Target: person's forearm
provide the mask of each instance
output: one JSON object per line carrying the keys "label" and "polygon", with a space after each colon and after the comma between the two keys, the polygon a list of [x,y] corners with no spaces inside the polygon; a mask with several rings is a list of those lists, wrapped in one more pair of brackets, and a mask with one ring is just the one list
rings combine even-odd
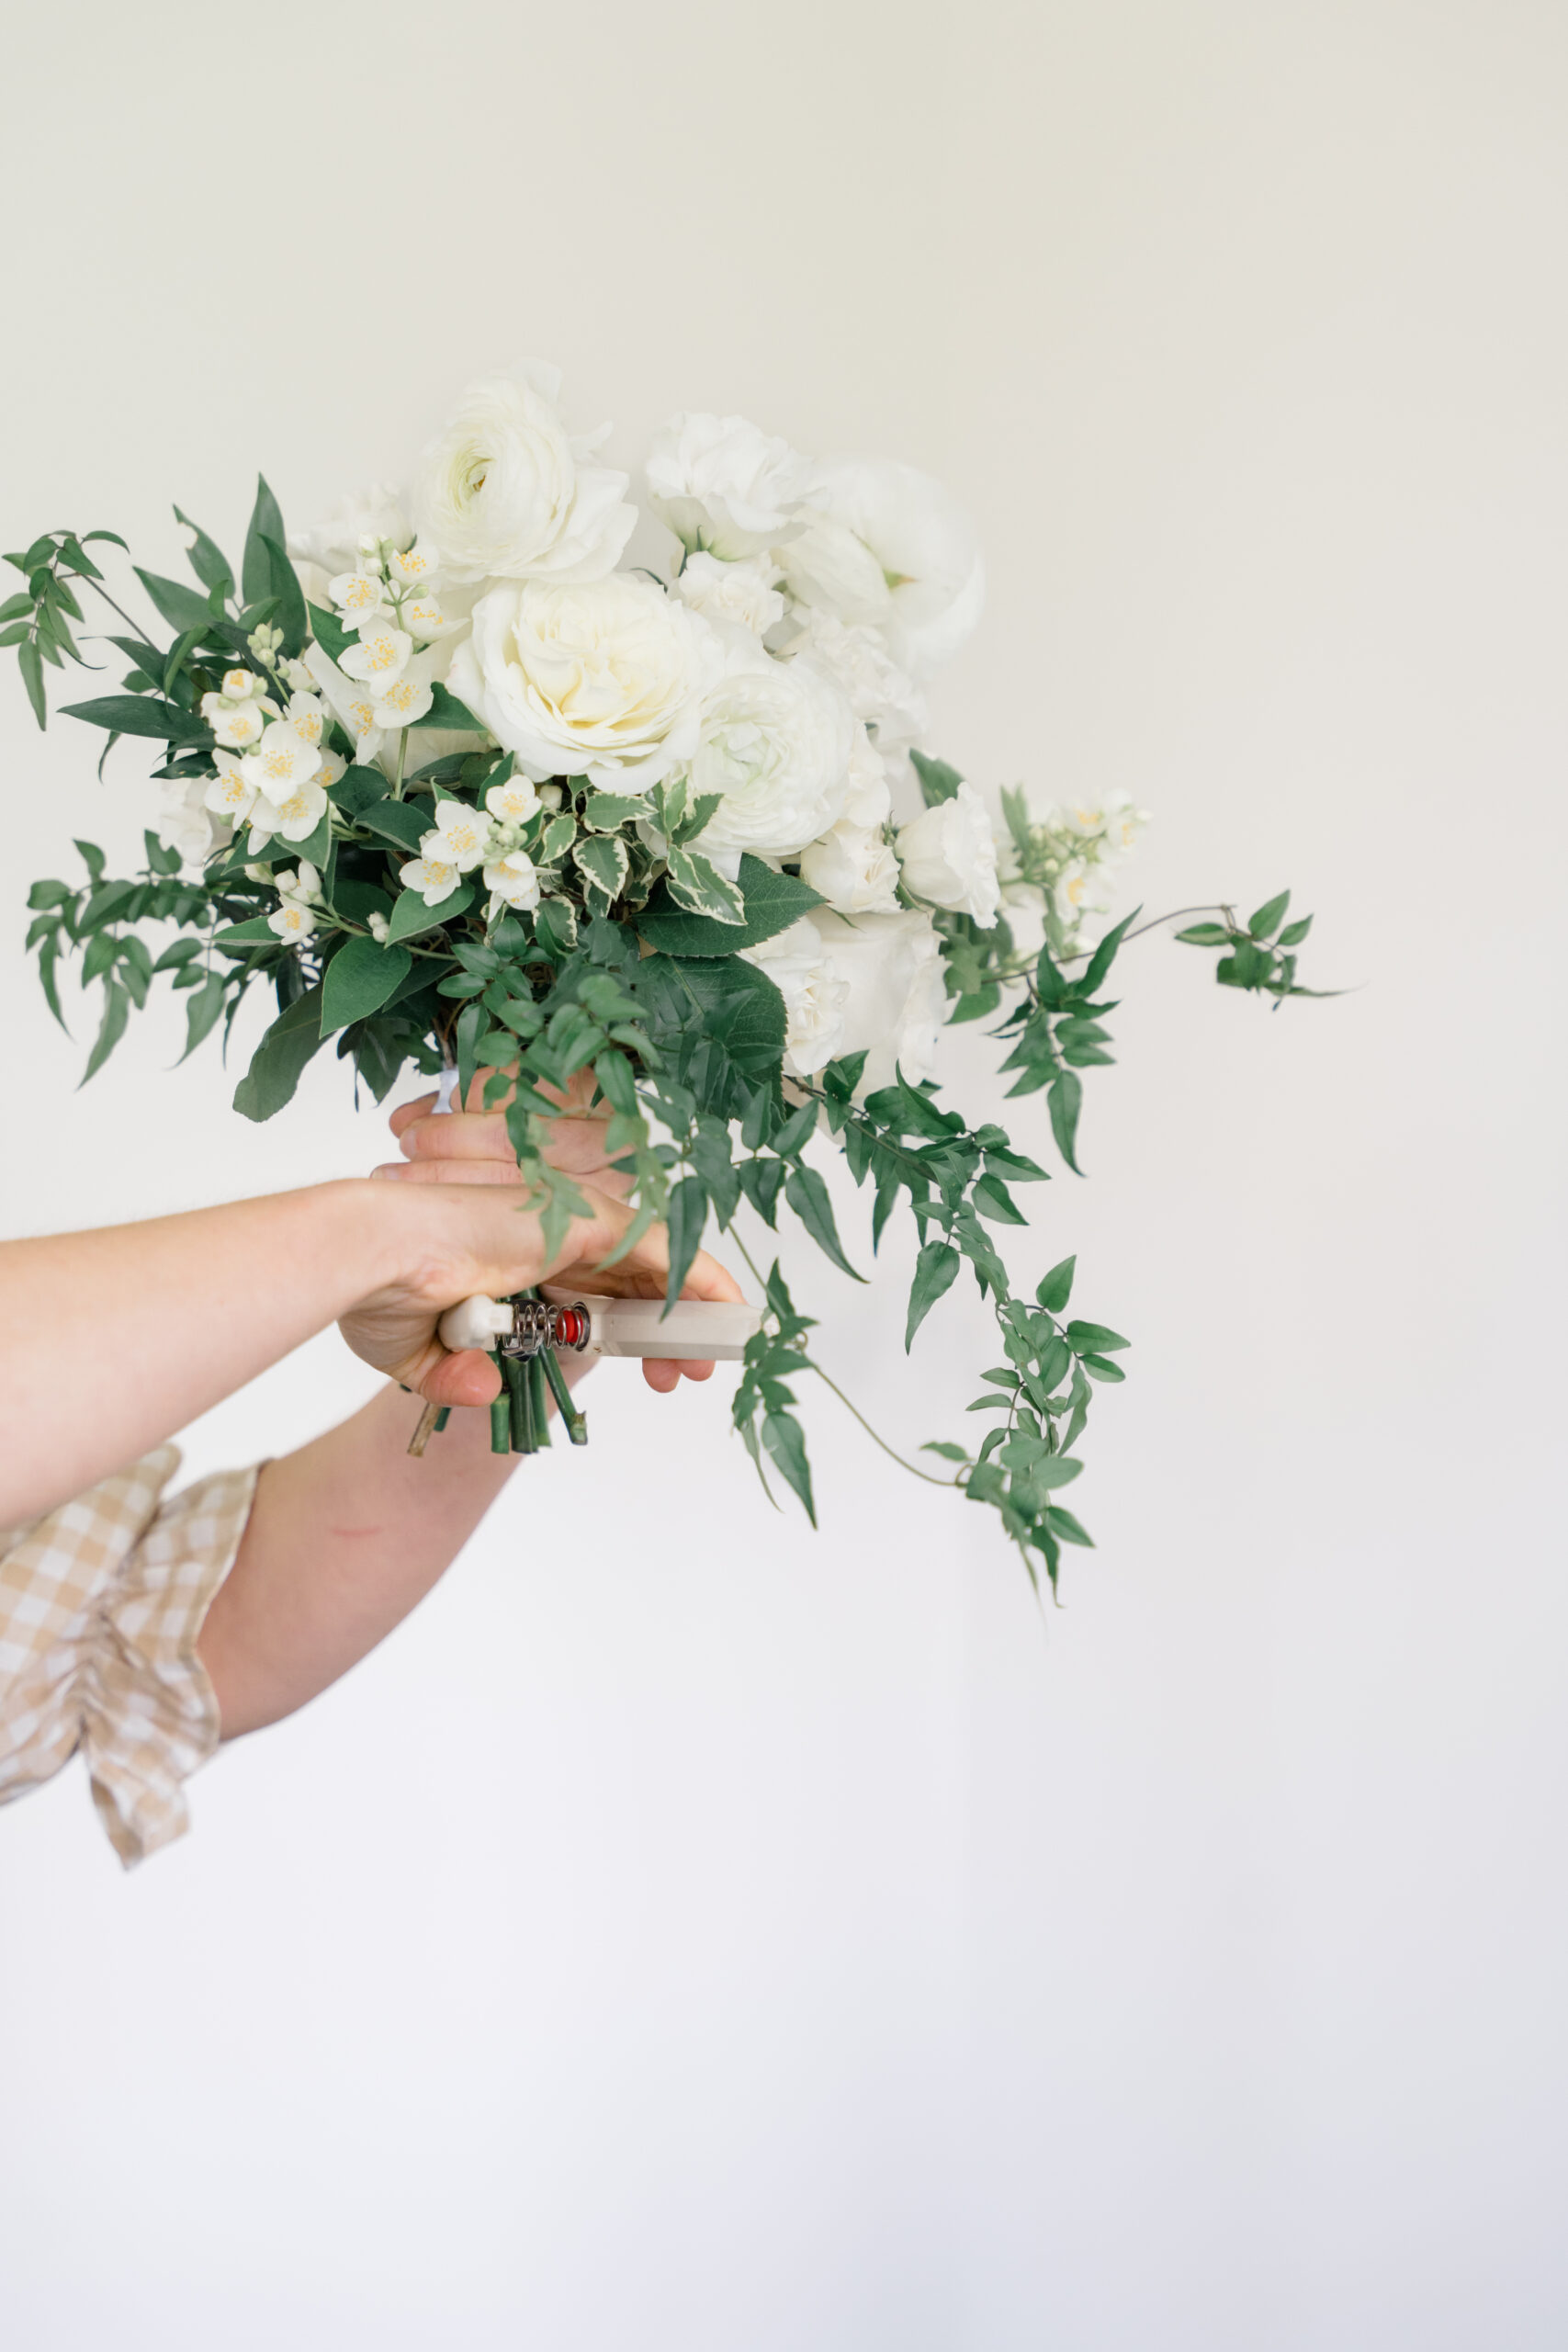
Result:
{"label": "person's forearm", "polygon": [[147,1451],[331,1323],[390,1274],[395,1220],[386,1210],[387,1186],[351,1181],[120,1227],[0,1245],[0,1528],[50,1509]]}
{"label": "person's forearm", "polygon": [[[265,1726],[306,1703],[376,1646],[431,1589],[469,1536],[511,1474],[518,1457],[491,1454],[488,1409],[454,1408],[447,1427],[418,1459],[406,1452],[421,1402],[391,1386],[344,1424],[262,1470],[251,1519],[232,1569],[209,1611],[197,1648],[215,1689],[225,1739]],[[564,1367],[573,1383],[587,1367],[569,1358]]]}

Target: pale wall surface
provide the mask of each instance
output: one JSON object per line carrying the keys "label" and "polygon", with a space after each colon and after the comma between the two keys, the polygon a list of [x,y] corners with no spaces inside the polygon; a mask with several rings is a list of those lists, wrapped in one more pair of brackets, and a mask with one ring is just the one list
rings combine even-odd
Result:
{"label": "pale wall surface", "polygon": [[[1089,1183],[1037,1191],[1022,1264],[1079,1250],[1084,1306],[1134,1333],[1136,1377],[1100,1411],[1083,1500],[1100,1539],[1045,1627],[990,1531],[888,1471],[825,1396],[812,1413],[825,1532],[767,1512],[713,1392],[660,1407],[611,1368],[593,1384],[594,1450],[529,1469],[433,1602],[342,1689],[208,1771],[189,1842],[123,1882],[73,1775],[0,1824],[0,2234],[7,2340],[34,2352],[1533,2352],[1563,2343],[1565,1592],[1554,1459],[1562,1419],[1562,1022],[1568,22],[1549,5],[1086,5],[490,7],[110,8],[98,0],[8,25],[3,536],[108,522],[175,570],[171,497],[232,541],[260,461],[297,519],[403,460],[457,384],[525,350],[558,357],[629,463],[672,406],[739,407],[810,448],[886,448],[944,476],[977,513],[994,566],[989,624],[941,684],[942,742],[977,779],[1133,788],[1159,817],[1130,887],[1153,908],[1292,885],[1318,916],[1312,970],[1360,992],[1271,1019],[1155,941],[1129,953],[1119,1052],[1085,1115]],[[364,1167],[379,1143],[320,1065],[294,1117],[246,1127],[210,1055],[172,1077],[175,1029],[150,1018],[86,1094],[17,952],[23,888],[82,831],[129,847],[141,820],[132,757],[100,788],[68,723],[38,739],[10,676],[5,685],[6,1230],[111,1219]],[[828,1360],[904,1442],[953,1431],[984,1324],[950,1302],[908,1377],[891,1293],[851,1295],[795,1248]],[[189,1433],[191,1468],[288,1445],[365,1391],[327,1339]]]}

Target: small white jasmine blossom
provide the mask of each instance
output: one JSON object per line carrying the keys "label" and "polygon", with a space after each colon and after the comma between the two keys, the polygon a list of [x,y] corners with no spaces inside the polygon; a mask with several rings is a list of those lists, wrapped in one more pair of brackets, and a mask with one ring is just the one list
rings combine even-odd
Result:
{"label": "small white jasmine blossom", "polygon": [[394,548],[388,553],[387,565],[389,578],[402,585],[422,587],[427,590],[434,584],[439,568],[437,555],[425,540],[416,539],[413,545],[405,550]]}
{"label": "small white jasmine blossom", "polygon": [[213,849],[229,838],[230,827],[206,809],[207,780],[197,778],[166,780],[163,788],[161,818],[156,829],[160,842],[178,851],[186,865],[201,865]]}
{"label": "small white jasmine blossom", "polygon": [[321,876],[310,861],[301,858],[296,869],[274,872],[271,877],[283,904],[295,904],[308,909],[322,904]]}
{"label": "small white jasmine blossom", "polygon": [[211,728],[219,746],[231,751],[243,750],[258,741],[267,723],[266,716],[259,702],[253,700],[235,701],[209,692],[201,697],[200,715]]}
{"label": "small white jasmine blossom", "polygon": [[482,879],[492,895],[492,905],[498,901],[514,910],[528,910],[538,905],[541,894],[538,876],[532,860],[521,850],[515,850],[483,866]]}
{"label": "small white jasmine blossom", "polygon": [[386,603],[385,584],[379,578],[366,571],[355,571],[339,575],[329,582],[329,594],[345,626],[353,628],[372,621],[382,610]]}
{"label": "small white jasmine blossom", "polygon": [[325,790],[329,790],[339,782],[346,772],[346,763],[337,752],[327,750],[321,753],[321,764],[316,773],[314,781]]}
{"label": "small white jasmine blossom", "polygon": [[354,741],[356,760],[363,764],[371,762],[380,749],[384,731],[375,719],[375,697],[363,687],[346,677],[318,643],[311,643],[306,657],[310,677],[323,694],[333,715]]}
{"label": "small white jasmine blossom", "polygon": [[373,910],[367,915],[367,928],[372,938],[379,944],[387,944],[389,924],[388,916]]}
{"label": "small white jasmine blossom", "polygon": [[381,695],[400,673],[413,650],[411,635],[379,616],[362,627],[357,645],[345,649],[339,666],[349,679],[371,687],[374,693]]}
{"label": "small white jasmine blossom", "polygon": [[248,855],[254,856],[275,834],[290,841],[301,841],[312,834],[328,805],[326,794],[311,777],[296,785],[285,797],[276,801],[268,796],[259,794],[249,815],[252,828],[247,846]]}
{"label": "small white jasmine blossom", "polygon": [[1100,857],[1126,854],[1133,850],[1143,829],[1152,820],[1150,813],[1136,807],[1126,791],[1116,791],[1097,801],[1069,803],[1056,817],[1088,843],[1097,840]]}
{"label": "small white jasmine blossom", "polygon": [[537,787],[540,805],[552,810],[561,808],[563,797],[563,787],[553,782],[545,782]]}
{"label": "small white jasmine blossom", "polygon": [[221,684],[220,693],[223,699],[230,702],[242,702],[263,694],[264,688],[263,682],[253,673],[242,668],[232,668],[225,673]]}
{"label": "small white jasmine blossom", "polygon": [[378,483],[359,496],[344,499],[330,519],[303,533],[291,535],[288,551],[296,560],[308,560],[330,576],[379,569],[379,550],[384,537],[403,545],[412,535],[395,490]]}
{"label": "small white jasmine blossom", "polygon": [[304,743],[312,747],[320,747],[325,729],[327,715],[324,705],[318,695],[297,691],[291,696],[282,723],[290,727]]}
{"label": "small white jasmine blossom", "polygon": [[279,664],[278,674],[293,691],[306,693],[312,691],[315,683],[310,671],[303,661],[289,658]]}
{"label": "small white jasmine blossom", "polygon": [[315,915],[308,905],[293,899],[287,901],[266,918],[268,927],[282,940],[299,944],[310,937],[317,927]]}
{"label": "small white jasmine blossom", "polygon": [[321,755],[316,745],[304,740],[289,719],[277,719],[266,727],[254,751],[245,756],[240,764],[246,782],[276,804],[288,798],[293,790],[314,777],[321,763]]}
{"label": "small white jasmine blossom", "polygon": [[542,794],[528,778],[515,775],[505,783],[491,786],[485,797],[485,808],[499,825],[520,827],[536,814],[542,803]]}
{"label": "small white jasmine blossom", "polygon": [[1076,928],[1085,917],[1109,910],[1113,888],[1107,870],[1088,860],[1078,859],[1066,865],[1054,885],[1053,895],[1057,914],[1064,928],[1076,938]]}
{"label": "small white jasmine blossom", "polygon": [[493,833],[492,821],[457,798],[448,798],[437,804],[435,829],[421,838],[421,854],[428,861],[446,862],[461,872],[467,872],[482,864],[491,850]]}
{"label": "small white jasmine blossom", "polygon": [[393,681],[383,695],[378,695],[374,707],[374,722],[379,728],[390,730],[416,725],[432,708],[434,698],[432,685],[408,674]]}
{"label": "small white jasmine blossom", "polygon": [[422,856],[400,866],[399,870],[400,881],[406,888],[419,891],[429,907],[438,904],[457,888],[461,878],[456,865],[429,856]]}
{"label": "small white jasmine blossom", "polygon": [[243,822],[248,818],[257,795],[257,787],[244,776],[243,762],[233,753],[220,751],[214,755],[218,775],[207,785],[203,797],[208,808],[235,823]]}
{"label": "small white jasmine blossom", "polygon": [[432,593],[407,598],[399,608],[399,624],[422,642],[430,642],[446,637],[464,626],[463,616],[450,616],[440,599]]}
{"label": "small white jasmine blossom", "polygon": [[274,877],[274,869],[266,864],[253,860],[245,864],[243,870],[246,878],[255,884],[270,884]]}

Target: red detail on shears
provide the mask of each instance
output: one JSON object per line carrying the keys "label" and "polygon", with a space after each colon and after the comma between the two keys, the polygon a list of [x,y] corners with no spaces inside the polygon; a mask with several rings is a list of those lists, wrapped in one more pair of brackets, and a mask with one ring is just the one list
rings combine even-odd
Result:
{"label": "red detail on shears", "polygon": [[574,1348],[581,1346],[587,1340],[589,1329],[588,1317],[575,1307],[562,1307],[557,1310],[557,1345]]}

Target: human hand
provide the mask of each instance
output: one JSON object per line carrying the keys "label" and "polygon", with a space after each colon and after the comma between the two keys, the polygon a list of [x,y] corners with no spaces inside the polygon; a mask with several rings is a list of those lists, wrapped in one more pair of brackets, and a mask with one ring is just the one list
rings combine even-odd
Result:
{"label": "human hand", "polygon": [[[590,1215],[574,1218],[558,1252],[547,1254],[539,1215],[530,1208],[514,1170],[510,1186],[492,1179],[376,1187],[377,1202],[390,1223],[388,1281],[359,1301],[339,1325],[350,1347],[366,1361],[437,1405],[486,1405],[500,1390],[494,1359],[480,1351],[447,1352],[436,1337],[436,1322],[447,1307],[476,1293],[502,1297],[547,1281],[617,1295],[662,1298],[669,1264],[666,1229],[655,1225],[613,1267],[603,1264],[630,1227],[634,1214],[621,1202],[584,1186]],[[700,1250],[682,1287],[682,1297],[737,1302],[743,1295],[728,1271]],[[644,1363],[645,1378],[660,1394],[671,1391],[682,1375],[705,1379],[714,1366],[649,1358]]]}
{"label": "human hand", "polygon": [[[376,1177],[428,1182],[516,1184],[517,1162],[502,1114],[508,1093],[497,1107],[484,1109],[484,1089],[493,1071],[480,1069],[469,1088],[467,1111],[437,1113],[433,1092],[395,1109],[388,1121],[403,1159],[377,1168]],[[622,1199],[630,1188],[630,1177],[611,1165],[604,1140],[610,1112],[604,1101],[590,1109],[596,1084],[590,1069],[576,1073],[560,1094],[561,1115],[550,1122],[550,1136],[543,1154],[548,1163],[606,1195]],[[554,1092],[540,1082],[540,1091]]]}

